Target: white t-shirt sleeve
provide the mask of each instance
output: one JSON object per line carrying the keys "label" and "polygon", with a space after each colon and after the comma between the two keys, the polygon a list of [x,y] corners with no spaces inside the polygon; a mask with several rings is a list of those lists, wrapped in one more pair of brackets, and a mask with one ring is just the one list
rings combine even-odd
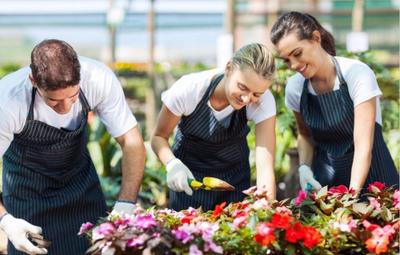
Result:
{"label": "white t-shirt sleeve", "polygon": [[0,157],[2,157],[10,145],[12,141],[14,136],[14,132],[16,125],[15,118],[14,120],[14,115],[9,112],[1,107],[0,108],[0,121],[1,119],[0,123]]}
{"label": "white t-shirt sleeve", "polygon": [[210,84],[212,78],[221,70],[215,69],[189,74],[182,77],[177,81],[166,91],[162,93],[161,98],[164,104],[171,112],[177,116],[187,116],[191,114],[195,109],[198,104],[201,100]]}
{"label": "white t-shirt sleeve", "polygon": [[285,88],[285,105],[290,109],[296,112],[300,112],[300,103],[301,95],[303,90],[304,78],[299,74],[295,74],[289,78]]}
{"label": "white t-shirt sleeve", "polygon": [[374,97],[382,95],[382,93],[378,85],[374,72],[365,64],[358,61],[352,61],[350,65],[344,72],[344,77],[346,82],[348,86],[350,96],[352,99],[355,107],[359,104],[368,100]]}
{"label": "white t-shirt sleeve", "polygon": [[94,61],[87,66],[88,70],[85,74],[85,78],[81,81],[87,83],[85,87],[88,92],[84,95],[88,94],[88,100],[91,107],[97,114],[106,127],[107,131],[114,137],[121,136],[137,125],[137,122],[128,105],[125,98],[121,84],[110,68],[100,63]]}
{"label": "white t-shirt sleeve", "polygon": [[267,90],[261,97],[258,103],[250,104],[247,108],[247,116],[248,120],[251,120],[255,122],[255,124],[260,123],[260,122],[269,118],[276,115],[276,106],[274,97],[271,91]]}
{"label": "white t-shirt sleeve", "polygon": [[[195,104],[197,100],[196,99],[196,94],[194,90],[193,82],[191,82],[187,75],[182,77],[177,81],[167,90],[162,93],[161,99],[164,104],[173,114],[177,116],[188,115],[194,110],[197,104]],[[191,101],[193,103],[187,103]]]}

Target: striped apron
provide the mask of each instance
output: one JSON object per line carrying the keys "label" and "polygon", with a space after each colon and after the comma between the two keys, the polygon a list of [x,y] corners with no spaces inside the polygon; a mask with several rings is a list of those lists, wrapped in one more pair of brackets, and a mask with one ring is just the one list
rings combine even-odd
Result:
{"label": "striped apron", "polygon": [[[52,241],[48,251],[50,255],[77,254],[84,254],[89,246],[87,239],[78,235],[81,224],[88,221],[93,223],[97,221],[99,217],[106,215],[106,205],[96,172],[86,146],[87,141],[86,132],[87,116],[90,108],[84,95],[80,90],[79,98],[82,104],[82,120],[77,130],[58,129],[40,121],[34,120],[33,111],[36,89],[32,89],[32,100],[25,126],[20,134],[16,134],[10,146],[4,155],[3,162],[3,200],[7,211],[17,218],[21,218],[35,225],[42,227],[44,239]],[[15,249],[9,241],[8,248],[8,254],[23,254]]]}
{"label": "striped apron", "polygon": [[[349,93],[348,88],[336,59],[332,58],[335,64],[336,70],[340,83],[340,89],[319,95],[313,95],[308,92],[308,79],[304,82],[300,105],[300,112],[314,139],[316,146],[312,169],[317,180],[324,186],[350,185],[351,172],[354,153],[354,142],[353,138],[354,122],[354,105]],[[374,138],[372,152],[372,160],[367,179],[364,185],[364,191],[371,182],[379,181],[389,186],[394,185],[398,186],[399,182],[399,177],[392,158],[386,145],[383,138],[381,125],[375,122]]]}
{"label": "striped apron", "polygon": [[191,171],[196,179],[201,181],[203,177],[210,176],[218,178],[228,182],[233,185],[236,189],[235,191],[217,191],[195,190],[192,197],[183,192],[175,192],[170,189],[169,196],[169,207],[178,210],[186,209],[189,207],[197,208],[201,206],[203,210],[209,210],[214,209],[215,205],[224,202],[235,202],[243,200],[244,196],[242,191],[250,187],[250,182],[249,149],[247,143],[246,137],[249,131],[247,124],[246,107],[234,112],[229,116],[230,120],[226,126],[219,122],[214,115],[208,104],[209,99],[218,84],[222,79],[224,75],[218,75],[211,83],[206,92],[192,114],[188,116],[183,116],[179,124],[172,149],[176,157],[180,159]]}

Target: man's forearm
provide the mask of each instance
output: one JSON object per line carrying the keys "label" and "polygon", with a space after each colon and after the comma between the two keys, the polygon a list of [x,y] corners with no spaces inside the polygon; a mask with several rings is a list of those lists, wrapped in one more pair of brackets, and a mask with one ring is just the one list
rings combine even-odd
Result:
{"label": "man's forearm", "polygon": [[122,180],[119,198],[121,200],[137,201],[137,197],[140,187],[144,172],[145,158],[145,149],[143,144],[139,144],[132,146],[124,146],[127,148],[123,148],[122,169]]}

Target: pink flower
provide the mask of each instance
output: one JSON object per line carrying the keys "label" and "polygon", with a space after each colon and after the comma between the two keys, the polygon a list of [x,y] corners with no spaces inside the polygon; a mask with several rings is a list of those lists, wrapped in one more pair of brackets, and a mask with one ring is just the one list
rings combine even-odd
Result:
{"label": "pink flower", "polygon": [[377,181],[375,182],[374,182],[370,184],[369,183],[368,190],[369,192],[376,193],[376,191],[380,192],[381,191],[386,187],[383,183]]}
{"label": "pink flower", "polygon": [[205,248],[203,249],[207,252],[208,251],[212,251],[214,253],[221,254],[223,253],[223,249],[222,247],[217,245],[212,241],[209,241],[205,243]]}
{"label": "pink flower", "polygon": [[258,224],[256,230],[257,228],[257,233],[266,236],[264,235],[269,235],[274,234],[274,229],[271,227],[270,227],[268,223],[263,222],[263,223]]}
{"label": "pink flower", "polygon": [[290,216],[292,215],[292,211],[286,207],[284,206],[280,206],[275,209],[276,213],[281,214],[287,215]]}
{"label": "pink flower", "polygon": [[189,255],[203,255],[203,252],[200,250],[199,249],[197,246],[198,245],[192,244],[189,249]]}
{"label": "pink flower", "polygon": [[141,229],[147,229],[157,225],[157,223],[154,218],[151,214],[150,214],[142,216],[137,216],[135,220],[135,226]]}
{"label": "pink flower", "polygon": [[133,238],[127,241],[126,246],[129,247],[135,247],[140,246],[144,244],[145,240],[143,237],[144,236],[139,236],[135,238]]}
{"label": "pink flower", "polygon": [[113,224],[109,222],[106,222],[99,225],[99,226],[93,229],[93,234],[92,239],[95,240],[101,239],[107,236],[111,235],[115,232],[115,228]]}
{"label": "pink flower", "polygon": [[92,223],[88,222],[83,224],[82,224],[80,228],[80,230],[78,234],[79,235],[85,234],[86,233],[92,229],[94,225]]}
{"label": "pink flower", "polygon": [[295,201],[295,205],[298,206],[306,199],[307,195],[307,193],[305,191],[301,190],[300,190],[297,197],[296,197]]}
{"label": "pink flower", "polygon": [[376,198],[372,197],[368,197],[368,199],[370,203],[371,206],[376,210],[380,209],[381,207],[381,205]]}
{"label": "pink flower", "polygon": [[262,198],[257,200],[253,203],[252,208],[256,210],[263,209],[269,209],[270,207],[268,201],[264,198]]}
{"label": "pink flower", "polygon": [[335,222],[333,225],[333,226],[335,229],[339,229],[342,232],[351,232],[356,226],[355,221],[353,220],[348,223],[349,224],[339,222]]}
{"label": "pink flower", "polygon": [[396,190],[393,195],[394,203],[395,208],[399,210],[400,210],[400,190]]}

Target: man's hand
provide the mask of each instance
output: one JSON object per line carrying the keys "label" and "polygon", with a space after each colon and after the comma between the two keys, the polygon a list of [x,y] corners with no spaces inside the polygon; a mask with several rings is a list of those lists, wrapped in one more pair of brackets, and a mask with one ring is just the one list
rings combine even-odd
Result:
{"label": "man's hand", "polygon": [[299,175],[300,183],[302,190],[306,190],[307,188],[307,184],[310,184],[313,188],[313,189],[317,190],[321,189],[321,186],[319,182],[315,179],[312,171],[310,167],[304,164],[300,166],[298,170],[299,171]]}
{"label": "man's hand", "polygon": [[29,233],[38,234],[38,235],[42,233],[42,228],[33,225],[22,219],[16,218],[10,214],[6,214],[0,221],[0,225],[1,229],[5,232],[8,238],[17,250],[30,254],[47,254],[47,249],[34,246],[29,240],[28,237]]}
{"label": "man's hand", "polygon": [[195,179],[193,175],[187,166],[181,162],[182,161],[177,158],[173,159],[167,163],[166,167],[167,173],[167,181],[168,187],[174,191],[179,192],[180,192],[184,191],[186,194],[192,196],[193,192],[188,183],[188,178],[193,179]]}

